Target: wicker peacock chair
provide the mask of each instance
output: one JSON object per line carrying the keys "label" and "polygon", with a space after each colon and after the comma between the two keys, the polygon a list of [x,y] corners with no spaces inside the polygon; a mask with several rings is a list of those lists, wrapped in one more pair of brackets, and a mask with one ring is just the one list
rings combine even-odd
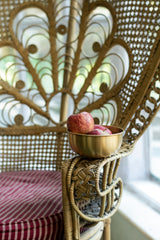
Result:
{"label": "wicker peacock chair", "polygon": [[[0,0],[0,7],[0,149],[0,239],[8,240],[25,239],[57,239],[78,239],[100,239],[105,223],[106,229],[103,239],[110,239],[109,224],[110,218],[118,208],[122,194],[122,181],[116,175],[121,158],[131,153],[136,142],[146,129],[158,110],[160,105],[160,1],[96,0]],[[125,130],[123,144],[119,151],[109,157],[91,160],[83,156],[75,156],[68,143],[68,135],[66,129],[66,121],[69,114],[86,111],[91,113],[96,123],[119,126]]]}

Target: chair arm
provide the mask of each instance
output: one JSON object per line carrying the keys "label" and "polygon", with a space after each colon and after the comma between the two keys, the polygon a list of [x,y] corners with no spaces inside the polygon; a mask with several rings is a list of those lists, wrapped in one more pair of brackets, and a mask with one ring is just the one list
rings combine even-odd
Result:
{"label": "chair arm", "polygon": [[109,157],[98,159],[92,159],[81,156],[74,157],[68,170],[67,179],[67,186],[70,200],[72,207],[77,212],[79,216],[88,221],[95,222],[106,220],[114,214],[118,207],[121,199],[122,193],[122,180],[116,177],[117,172],[121,157],[127,156],[132,150],[132,146],[124,143],[119,151],[115,154]]}
{"label": "chair arm", "polygon": [[[76,214],[83,219],[89,222],[97,222],[104,221],[111,217],[117,210],[122,196],[122,191],[123,185],[121,179],[116,177],[118,167],[120,163],[120,159],[130,154],[134,146],[124,143],[118,152],[108,157],[104,158],[95,159],[82,156],[77,156],[71,159],[64,164],[62,168],[64,173],[64,167],[65,169],[65,176],[64,181],[66,188],[66,193],[68,197],[68,202],[70,205],[71,214],[74,220]],[[75,219],[74,223],[78,222]],[[67,204],[65,200],[64,205]]]}

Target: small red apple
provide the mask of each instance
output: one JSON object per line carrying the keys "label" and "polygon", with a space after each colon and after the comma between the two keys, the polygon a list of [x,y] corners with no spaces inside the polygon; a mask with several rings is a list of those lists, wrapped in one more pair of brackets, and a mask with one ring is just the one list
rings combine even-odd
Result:
{"label": "small red apple", "polygon": [[98,129],[105,130],[107,128],[101,125],[95,124],[94,127],[94,129]]}
{"label": "small red apple", "polygon": [[86,134],[90,135],[106,135],[104,131],[100,129],[94,129]]}
{"label": "small red apple", "polygon": [[87,133],[93,130],[94,128],[94,120],[91,114],[87,112],[81,112],[81,113],[70,115],[67,120],[67,126],[68,130],[69,130],[76,133]]}
{"label": "small red apple", "polygon": [[[108,129],[105,128],[105,130],[99,129],[94,129],[88,133],[86,134],[91,135],[100,135],[107,136],[105,135],[110,135],[113,133],[109,133],[108,130]],[[109,131],[110,131],[111,130],[109,130]]]}
{"label": "small red apple", "polygon": [[112,133],[110,129],[106,127],[104,131],[105,132],[109,135],[113,134]]}
{"label": "small red apple", "polygon": [[94,125],[94,129],[98,129],[103,130],[106,134],[107,135],[108,135],[112,134],[111,130],[105,126],[96,124]]}

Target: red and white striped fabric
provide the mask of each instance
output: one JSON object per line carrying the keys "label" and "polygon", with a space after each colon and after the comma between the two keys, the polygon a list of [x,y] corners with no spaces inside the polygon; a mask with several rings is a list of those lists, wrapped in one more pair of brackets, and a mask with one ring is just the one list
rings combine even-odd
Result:
{"label": "red and white striped fabric", "polygon": [[61,172],[45,171],[25,171],[23,172],[12,172],[0,173],[0,240],[55,240],[63,240],[63,218],[62,195]]}

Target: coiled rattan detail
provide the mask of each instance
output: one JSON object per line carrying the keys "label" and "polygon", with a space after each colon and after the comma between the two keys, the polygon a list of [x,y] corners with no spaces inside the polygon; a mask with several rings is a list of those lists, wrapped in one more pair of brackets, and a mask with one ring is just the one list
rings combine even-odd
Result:
{"label": "coiled rattan detail", "polygon": [[[117,211],[122,195],[122,180],[116,177],[117,172],[120,162],[121,157],[129,155],[133,149],[133,146],[124,143],[121,148],[119,152],[107,158],[103,159],[88,159],[82,156],[76,157],[72,161],[69,168],[67,176],[67,185],[71,203],[74,210],[84,219],[88,221],[94,222],[103,221],[107,219],[113,215]],[[87,209],[92,206],[91,210]]]}

